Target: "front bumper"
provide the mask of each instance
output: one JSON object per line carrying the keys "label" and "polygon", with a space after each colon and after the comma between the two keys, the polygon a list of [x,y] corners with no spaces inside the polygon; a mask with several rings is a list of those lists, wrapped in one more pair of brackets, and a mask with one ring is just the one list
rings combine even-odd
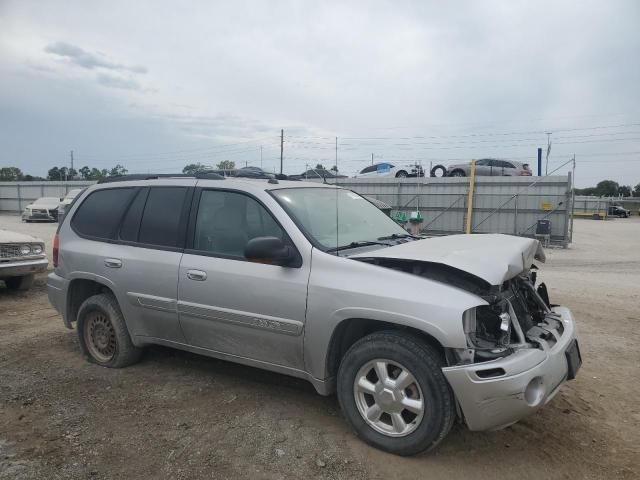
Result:
{"label": "front bumper", "polygon": [[55,210],[44,210],[40,211],[28,210],[24,211],[22,215],[22,220],[29,221],[57,221],[58,213],[57,209]]}
{"label": "front bumper", "polygon": [[[455,394],[467,424],[470,430],[491,430],[503,428],[512,424],[539,409],[552,399],[566,380],[568,375],[568,366],[565,352],[573,344],[575,337],[574,319],[570,310],[564,307],[555,307],[551,310],[561,318],[564,328],[562,335],[553,347],[544,349],[522,349],[505,358],[488,362],[442,368],[443,372]],[[505,372],[499,376],[489,378],[478,376],[490,369],[501,369]]]}
{"label": "front bumper", "polygon": [[48,264],[48,259],[45,257],[40,259],[28,260],[22,260],[4,263],[0,263],[0,279],[4,279],[14,277],[18,277],[42,272],[47,270]]}

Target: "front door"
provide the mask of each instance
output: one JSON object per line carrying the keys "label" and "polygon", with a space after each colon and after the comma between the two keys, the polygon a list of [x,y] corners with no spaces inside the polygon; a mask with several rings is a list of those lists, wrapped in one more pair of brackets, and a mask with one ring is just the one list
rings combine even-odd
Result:
{"label": "front door", "polygon": [[305,260],[300,268],[293,268],[247,261],[244,256],[244,249],[249,239],[266,236],[279,237],[293,246],[290,239],[268,210],[254,198],[238,191],[203,189],[196,193],[188,243],[179,268],[178,307],[180,322],[189,344],[218,352],[297,369],[303,369],[303,334],[310,263]]}

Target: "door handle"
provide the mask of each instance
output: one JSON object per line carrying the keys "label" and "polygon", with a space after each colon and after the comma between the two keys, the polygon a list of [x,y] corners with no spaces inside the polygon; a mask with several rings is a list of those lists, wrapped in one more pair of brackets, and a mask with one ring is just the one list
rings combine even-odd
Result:
{"label": "door handle", "polygon": [[104,260],[104,264],[106,267],[113,268],[121,268],[122,266],[122,262],[120,259],[112,258],[105,258]]}
{"label": "door handle", "polygon": [[188,270],[186,276],[190,279],[196,281],[205,281],[207,277],[207,276],[206,272],[198,270]]}

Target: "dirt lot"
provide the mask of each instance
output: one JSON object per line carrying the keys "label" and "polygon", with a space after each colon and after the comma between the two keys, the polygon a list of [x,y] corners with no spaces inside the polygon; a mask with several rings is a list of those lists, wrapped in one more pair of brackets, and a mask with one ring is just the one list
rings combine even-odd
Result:
{"label": "dirt lot", "polygon": [[[576,220],[574,244],[570,250],[550,250],[542,275],[549,285],[553,301],[570,306],[576,314],[584,360],[578,379],[567,384],[546,409],[500,432],[472,433],[457,425],[437,451],[413,458],[401,458],[376,451],[357,440],[341,417],[336,398],[322,398],[304,381],[164,348],[150,348],[141,363],[123,370],[109,370],[86,363],[79,355],[75,332],[65,329],[60,318],[48,304],[43,275],[31,292],[17,294],[0,287],[0,479],[107,478],[266,478],[425,478],[436,479],[473,478],[640,478],[640,334],[640,217],[605,222]],[[0,227],[37,233],[49,241],[55,225],[21,225],[16,217],[0,217]]]}

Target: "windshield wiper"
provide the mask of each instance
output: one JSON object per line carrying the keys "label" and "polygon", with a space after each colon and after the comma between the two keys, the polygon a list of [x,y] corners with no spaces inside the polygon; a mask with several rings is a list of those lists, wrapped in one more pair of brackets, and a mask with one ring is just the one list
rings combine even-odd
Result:
{"label": "windshield wiper", "polygon": [[365,240],[361,241],[356,241],[349,243],[349,244],[331,248],[325,251],[328,253],[335,252],[348,249],[360,247],[364,246],[375,245],[392,246],[392,244],[376,241],[372,241]]}
{"label": "windshield wiper", "polygon": [[399,234],[393,233],[392,235],[379,237],[378,236],[378,240],[391,240],[403,238],[409,238],[417,239],[421,238],[416,236],[406,233],[408,234]]}

